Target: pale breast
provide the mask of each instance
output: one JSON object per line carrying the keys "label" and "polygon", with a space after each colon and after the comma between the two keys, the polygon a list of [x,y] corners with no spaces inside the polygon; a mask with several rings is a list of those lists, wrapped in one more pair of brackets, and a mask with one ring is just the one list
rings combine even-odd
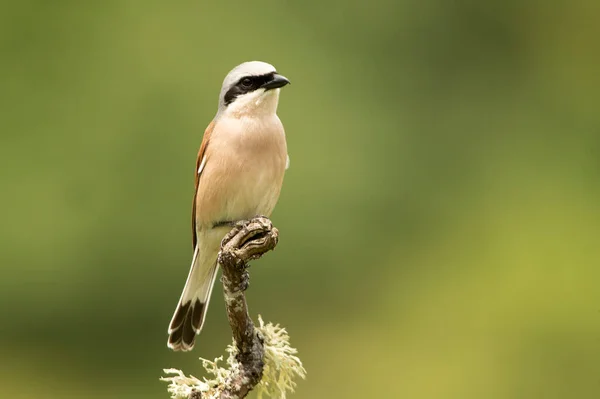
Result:
{"label": "pale breast", "polygon": [[247,219],[259,214],[269,216],[273,210],[278,199],[283,180],[287,156],[285,134],[281,123],[275,114],[269,117],[232,119],[219,120],[212,134],[206,153],[207,158],[205,166],[201,173],[196,201],[197,210],[196,215],[197,225],[210,226],[217,222]]}

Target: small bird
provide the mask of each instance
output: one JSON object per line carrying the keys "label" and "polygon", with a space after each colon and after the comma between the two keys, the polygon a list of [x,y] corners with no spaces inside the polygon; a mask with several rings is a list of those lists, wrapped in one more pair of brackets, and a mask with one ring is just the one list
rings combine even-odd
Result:
{"label": "small bird", "polygon": [[175,351],[188,351],[193,348],[195,341],[203,326],[218,267],[217,259],[221,241],[236,221],[251,219],[258,215],[270,216],[279,197],[285,171],[289,165],[284,127],[276,113],[281,88],[290,83],[287,78],[279,74],[273,66],[264,62],[252,61],[240,64],[228,73],[223,82],[216,115],[205,131],[196,162],[195,191],[192,212],[193,259],[186,283],[168,329],[168,346]]}

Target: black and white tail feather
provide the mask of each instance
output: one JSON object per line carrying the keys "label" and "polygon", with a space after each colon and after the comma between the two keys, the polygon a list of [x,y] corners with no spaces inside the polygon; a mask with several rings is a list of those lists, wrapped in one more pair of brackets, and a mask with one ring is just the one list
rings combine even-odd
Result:
{"label": "black and white tail feather", "polygon": [[193,349],[196,335],[200,333],[205,320],[212,290],[217,273],[216,254],[200,254],[199,246],[197,245],[194,252],[192,263],[184,289],[168,329],[168,347],[175,351],[188,351]]}

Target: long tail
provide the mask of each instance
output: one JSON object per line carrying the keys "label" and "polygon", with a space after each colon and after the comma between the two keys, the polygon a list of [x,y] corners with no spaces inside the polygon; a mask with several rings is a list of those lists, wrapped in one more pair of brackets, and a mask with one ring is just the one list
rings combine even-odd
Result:
{"label": "long tail", "polygon": [[168,329],[168,347],[176,351],[190,351],[194,346],[195,338],[200,332],[204,323],[211,293],[217,273],[217,265],[216,261],[217,253],[206,248],[199,249],[199,242],[195,249],[191,267],[184,289]]}

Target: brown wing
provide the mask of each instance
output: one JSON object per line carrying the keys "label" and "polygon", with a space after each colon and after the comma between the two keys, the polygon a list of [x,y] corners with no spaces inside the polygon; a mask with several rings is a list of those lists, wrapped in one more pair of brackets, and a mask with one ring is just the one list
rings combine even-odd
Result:
{"label": "brown wing", "polygon": [[192,212],[192,224],[193,248],[195,248],[197,242],[196,225],[196,199],[198,194],[198,190],[199,182],[201,171],[199,171],[200,167],[204,161],[205,164],[207,162],[204,159],[206,152],[214,126],[214,120],[208,126],[205,131],[201,145],[198,154],[196,163],[195,176],[195,189],[193,201]]}

